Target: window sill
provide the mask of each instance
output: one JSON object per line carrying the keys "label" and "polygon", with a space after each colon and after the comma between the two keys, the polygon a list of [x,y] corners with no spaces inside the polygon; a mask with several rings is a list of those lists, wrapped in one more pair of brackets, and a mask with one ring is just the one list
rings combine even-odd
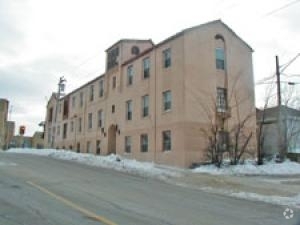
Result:
{"label": "window sill", "polygon": [[162,113],[162,114],[166,114],[172,112],[172,109],[166,109],[168,110],[164,110]]}

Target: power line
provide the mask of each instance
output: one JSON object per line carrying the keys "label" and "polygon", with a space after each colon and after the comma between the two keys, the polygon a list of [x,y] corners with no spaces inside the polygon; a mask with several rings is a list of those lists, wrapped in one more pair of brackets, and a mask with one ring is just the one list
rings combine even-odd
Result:
{"label": "power line", "polygon": [[269,12],[264,15],[266,17],[267,17],[278,12],[279,11],[280,11],[297,3],[300,2],[300,0],[296,0],[294,1],[293,1],[284,5]]}

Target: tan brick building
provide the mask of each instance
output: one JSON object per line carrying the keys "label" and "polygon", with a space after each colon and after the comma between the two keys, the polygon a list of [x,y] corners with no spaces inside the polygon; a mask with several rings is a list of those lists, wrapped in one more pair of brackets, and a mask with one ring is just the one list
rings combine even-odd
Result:
{"label": "tan brick building", "polygon": [[[227,26],[222,21],[219,20],[184,30],[156,45],[150,40],[121,40],[107,49],[106,70],[104,74],[85,84],[62,98],[57,99],[57,95],[53,94],[47,105],[47,112],[45,126],[45,146],[57,148],[73,149],[74,151],[87,152],[104,155],[111,153],[116,153],[126,157],[183,167],[188,167],[192,164],[206,160],[205,146],[207,141],[201,133],[201,129],[209,127],[210,121],[223,121],[223,129],[230,130],[236,120],[253,112],[254,117],[247,121],[248,131],[253,131],[255,136],[255,110],[254,87],[252,64],[252,49]],[[252,139],[251,146],[255,150],[256,140]]]}
{"label": "tan brick building", "polygon": [[0,149],[7,149],[8,146],[14,134],[15,128],[15,123],[12,121],[8,121],[8,115],[9,101],[5,99],[0,99]]}

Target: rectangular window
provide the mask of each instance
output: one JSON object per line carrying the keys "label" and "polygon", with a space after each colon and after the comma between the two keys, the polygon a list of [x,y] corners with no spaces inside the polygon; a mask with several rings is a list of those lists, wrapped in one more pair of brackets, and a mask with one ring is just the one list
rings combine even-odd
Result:
{"label": "rectangular window", "polygon": [[142,134],[140,137],[140,148],[141,152],[148,152],[148,135],[146,134]]}
{"label": "rectangular window", "polygon": [[126,103],[126,119],[128,120],[132,120],[132,100],[128,100]]}
{"label": "rectangular window", "polygon": [[127,67],[127,84],[128,86],[133,84],[133,66],[131,65]]}
{"label": "rectangular window", "polygon": [[72,108],[74,109],[76,106],[76,96],[73,96],[72,99]]}
{"label": "rectangular window", "polygon": [[171,149],[171,131],[169,130],[165,131],[162,132],[163,144],[163,151],[170,151]]}
{"label": "rectangular window", "polygon": [[100,155],[101,149],[101,141],[100,140],[96,140],[96,154],[99,155]]}
{"label": "rectangular window", "polygon": [[143,78],[146,79],[150,77],[150,60],[149,58],[145,58],[143,61]]}
{"label": "rectangular window", "polygon": [[67,123],[64,123],[63,128],[63,139],[66,139],[67,137]]}
{"label": "rectangular window", "polygon": [[115,76],[111,79],[113,79],[112,82],[112,88],[115,89],[116,87],[116,76]]}
{"label": "rectangular window", "polygon": [[130,153],[131,151],[131,136],[125,136],[125,151],[126,153]]}
{"label": "rectangular window", "polygon": [[112,105],[112,113],[115,113],[115,105]]}
{"label": "rectangular window", "polygon": [[75,122],[71,121],[70,130],[70,132],[73,132],[74,130],[74,123]]}
{"label": "rectangular window", "polygon": [[98,126],[99,128],[103,127],[103,112],[104,111],[100,110],[98,112]]}
{"label": "rectangular window", "polygon": [[88,129],[92,129],[92,113],[88,113]]}
{"label": "rectangular window", "polygon": [[82,120],[81,116],[78,120],[78,131],[81,132],[82,130]]}
{"label": "rectangular window", "polygon": [[163,93],[163,109],[164,111],[171,110],[172,104],[172,98],[171,91],[169,90],[164,92]]}
{"label": "rectangular window", "polygon": [[218,86],[217,91],[217,100],[216,104],[217,112],[226,112],[227,110],[227,90],[224,88],[219,88]]}
{"label": "rectangular window", "polygon": [[94,85],[91,85],[90,88],[90,101],[93,101],[94,99]]}
{"label": "rectangular window", "polygon": [[163,51],[163,59],[164,67],[167,68],[171,66],[171,50],[170,48]]}
{"label": "rectangular window", "polygon": [[48,144],[52,143],[51,142],[51,128],[48,128]]}
{"label": "rectangular window", "polygon": [[147,117],[149,114],[149,95],[144,95],[146,96],[142,96],[142,115],[143,117]]}
{"label": "rectangular window", "polygon": [[60,126],[58,126],[57,129],[57,136],[60,136]]}
{"label": "rectangular window", "polygon": [[52,106],[49,110],[48,118],[48,122],[52,122],[53,118],[53,108]]}
{"label": "rectangular window", "polygon": [[216,48],[215,54],[216,58],[216,67],[217,69],[224,70],[225,68],[225,60],[224,49],[220,48]]}
{"label": "rectangular window", "polygon": [[92,152],[91,149],[91,142],[89,140],[87,143],[87,153],[91,153]]}
{"label": "rectangular window", "polygon": [[80,92],[80,107],[83,107],[83,92]]}
{"label": "rectangular window", "polygon": [[69,108],[69,98],[65,98],[65,99],[63,103],[63,119],[67,119],[68,118]]}
{"label": "rectangular window", "polygon": [[100,80],[99,83],[99,97],[103,97],[104,93],[104,80]]}
{"label": "rectangular window", "polygon": [[62,104],[60,102],[58,108],[59,113],[61,113],[62,108]]}

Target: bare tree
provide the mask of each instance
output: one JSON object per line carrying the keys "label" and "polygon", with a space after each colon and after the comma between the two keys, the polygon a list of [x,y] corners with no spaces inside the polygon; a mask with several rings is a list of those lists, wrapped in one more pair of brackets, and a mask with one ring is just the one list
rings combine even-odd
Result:
{"label": "bare tree", "polygon": [[[220,167],[223,161],[223,156],[226,152],[229,157],[232,164],[238,164],[244,154],[249,151],[249,144],[255,133],[255,131],[250,131],[249,126],[255,129],[255,124],[250,124],[255,116],[255,111],[253,107],[253,102],[248,102],[254,100],[250,94],[247,95],[243,89],[243,95],[240,94],[241,89],[237,88],[240,76],[237,76],[232,85],[229,94],[226,92],[225,96],[222,96],[220,101],[220,96],[210,96],[210,104],[205,104],[202,102],[207,102],[207,97],[205,101],[200,101],[201,107],[207,118],[208,126],[204,128],[201,128],[202,137],[206,140],[207,144],[206,148],[208,156],[212,163],[213,163]],[[248,104],[252,109],[246,112],[245,108]],[[222,106],[222,100],[223,100],[227,103]],[[244,107],[242,111],[240,109]]]}

